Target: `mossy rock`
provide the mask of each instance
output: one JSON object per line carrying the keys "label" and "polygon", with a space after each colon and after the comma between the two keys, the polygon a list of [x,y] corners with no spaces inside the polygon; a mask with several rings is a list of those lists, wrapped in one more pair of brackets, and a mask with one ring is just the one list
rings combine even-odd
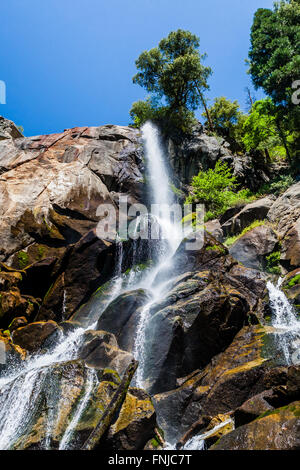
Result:
{"label": "mossy rock", "polygon": [[235,430],[220,439],[216,444],[211,447],[211,450],[300,450],[300,436],[299,432],[300,420],[300,402],[296,401],[286,406],[273,410],[268,411],[264,413],[254,421],[239,427]]}

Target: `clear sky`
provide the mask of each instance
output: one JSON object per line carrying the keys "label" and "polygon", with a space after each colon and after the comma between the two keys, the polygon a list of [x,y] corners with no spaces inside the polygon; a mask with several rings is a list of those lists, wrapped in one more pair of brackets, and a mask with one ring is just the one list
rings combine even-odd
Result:
{"label": "clear sky", "polygon": [[[144,98],[145,93],[139,86],[131,84],[135,70],[135,60],[143,50],[155,47],[161,38],[177,28],[187,29],[200,37],[201,52],[207,52],[206,65],[211,66],[214,73],[210,80],[209,99],[223,95],[231,99],[238,99],[245,108],[245,87],[251,84],[244,61],[247,57],[250,31],[253,15],[257,8],[271,8],[274,0],[30,0],[1,1],[0,54],[0,80],[5,81],[7,89],[7,104],[0,104],[0,114],[23,126],[25,135],[31,135],[58,132],[70,127],[100,125],[109,123],[127,125],[130,119],[128,113],[133,101]],[[257,98],[262,96],[261,92],[256,93]]]}

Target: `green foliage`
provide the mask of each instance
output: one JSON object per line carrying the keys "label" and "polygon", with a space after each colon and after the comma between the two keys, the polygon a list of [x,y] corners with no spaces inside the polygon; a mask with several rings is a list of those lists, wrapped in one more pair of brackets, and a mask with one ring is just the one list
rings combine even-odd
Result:
{"label": "green foliage", "polygon": [[251,47],[249,52],[250,66],[249,72],[256,87],[262,87],[267,94],[273,98],[274,103],[289,106],[291,102],[292,83],[300,78],[300,36],[299,32],[300,16],[300,5],[299,0],[292,0],[288,1],[275,2],[273,11],[268,9],[258,9],[254,16],[254,20],[251,31]]}
{"label": "green foliage", "polygon": [[274,106],[270,97],[259,101],[256,101],[251,109],[251,113],[244,123],[243,128],[244,135],[242,139],[247,151],[254,149],[261,150],[268,150],[281,144],[281,140],[277,128]]}
{"label": "green foliage", "polygon": [[[164,117],[179,123],[180,127],[185,124],[185,121],[194,118],[193,111],[197,109],[200,104],[204,104],[203,92],[208,88],[207,80],[211,73],[211,69],[201,64],[206,54],[199,54],[199,38],[188,31],[179,29],[160,41],[158,47],[143,52],[136,61],[138,72],[133,78],[133,82],[145,88],[151,95],[143,104],[135,104],[130,113],[135,125],[139,125],[144,122],[147,115],[152,119],[160,119]],[[161,104],[160,99],[164,99],[165,105]],[[190,123],[185,127],[189,128]]]}
{"label": "green foliage", "polygon": [[[236,177],[232,175],[232,172],[226,163],[222,163],[218,161],[214,169],[210,169],[207,171],[200,171],[197,176],[194,176],[192,180],[192,193],[187,198],[185,202],[188,204],[195,203],[201,203],[205,204],[207,210],[212,218],[219,216],[223,213],[230,207],[241,202],[249,200],[250,194],[249,190],[244,190],[237,192],[233,192],[237,185],[236,181]],[[206,216],[206,221],[209,220]]]}
{"label": "green foliage", "polygon": [[296,285],[300,284],[300,273],[299,273],[290,280],[285,288],[288,289],[294,287]]}
{"label": "green foliage", "polygon": [[20,251],[17,256],[18,256],[18,259],[19,267],[21,270],[27,267],[29,261],[29,257],[27,253],[23,251]]}
{"label": "green foliage", "polygon": [[[299,130],[300,112],[300,107],[292,103],[292,96],[295,91],[292,87],[293,83],[300,78],[300,36],[299,32],[300,16],[300,5],[299,0],[283,0],[279,2],[275,2],[273,10],[267,9],[257,9],[251,31],[251,47],[249,53],[249,72],[256,88],[261,87],[271,98],[276,107],[276,113],[277,125],[281,139],[286,150],[290,163],[292,153],[295,160],[300,159],[300,134]],[[291,140],[287,142],[287,135]]]}
{"label": "green foliage", "polygon": [[279,266],[280,258],[281,254],[280,251],[275,251],[277,252],[272,252],[270,255],[266,256],[266,261],[267,265],[266,268],[267,272],[274,274],[279,274],[281,273],[280,264]]}
{"label": "green foliage", "polygon": [[[220,98],[215,98],[214,103],[208,110],[213,125],[216,132],[223,137],[229,139],[231,143],[235,143],[237,148],[243,149],[243,143],[242,139],[243,133],[243,125],[247,117],[244,113],[241,112],[239,104],[236,100],[232,102],[225,97],[218,97]],[[206,112],[201,115],[206,118]],[[205,125],[208,125],[207,120]]]}
{"label": "green foliage", "polygon": [[276,196],[278,196],[284,192],[295,182],[293,177],[292,176],[288,174],[289,175],[283,175],[279,176],[275,179],[269,183],[265,183],[259,190],[258,195],[272,194]]}

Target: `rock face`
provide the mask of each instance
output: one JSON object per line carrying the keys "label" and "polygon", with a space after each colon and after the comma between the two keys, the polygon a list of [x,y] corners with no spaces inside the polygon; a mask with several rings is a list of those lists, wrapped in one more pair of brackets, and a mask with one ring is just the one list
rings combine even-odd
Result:
{"label": "rock face", "polygon": [[[300,304],[299,241],[300,187],[298,182],[276,199],[271,195],[247,205],[230,208],[220,219],[206,222],[201,245],[196,244],[198,234],[183,240],[170,262],[156,274],[153,285],[166,286],[163,296],[154,302],[153,297],[139,282],[148,261],[154,262],[162,247],[157,242],[153,245],[146,240],[116,243],[111,236],[98,237],[97,226],[103,215],[96,212],[100,204],[110,204],[118,211],[118,196],[128,196],[129,206],[143,197],[143,156],[139,131],[128,127],[108,126],[69,129],[60,134],[24,138],[12,122],[0,118],[0,131],[0,342],[1,404],[6,403],[6,395],[19,388],[19,378],[31,381],[34,398],[22,425],[16,427],[14,449],[75,449],[120,450],[161,449],[164,444],[161,427],[166,433],[167,441],[182,446],[190,439],[205,432],[205,446],[219,449],[299,449],[300,366],[290,364],[280,348],[280,339],[286,346],[289,332],[268,326],[270,312],[264,271],[267,256],[280,250],[282,272],[287,273],[281,287],[297,310]],[[254,191],[270,177],[263,164],[257,164],[255,155],[233,156],[227,143],[205,134],[200,125],[189,139],[172,136],[165,140],[172,166],[176,169],[179,186],[183,187],[201,169],[213,168],[218,160],[228,162],[240,182]],[[129,385],[138,363],[132,359],[141,313],[148,315],[148,323],[143,331],[143,354],[140,365],[144,374],[143,390]],[[229,250],[222,243],[227,236],[237,235],[257,219],[263,223],[240,236]],[[62,357],[60,348],[49,366],[49,352],[59,338],[66,339],[67,350]],[[11,368],[14,374],[8,388],[2,378]],[[46,357],[42,367],[36,368],[37,353]]]}
{"label": "rock face", "polygon": [[[143,192],[143,169],[141,144],[139,131],[131,128],[111,125],[89,128],[85,127],[69,129],[60,134],[24,138],[12,122],[0,118],[0,228],[1,236],[0,259],[17,271],[26,269],[21,291],[43,301],[37,320],[62,320],[69,318],[97,287],[112,274],[115,246],[108,240],[101,240],[97,237],[96,228],[101,216],[96,214],[98,206],[103,203],[110,204],[118,210],[118,195],[128,196],[129,205],[138,200]],[[6,326],[13,319],[8,312]],[[22,310],[14,316],[25,314]]]}
{"label": "rock face", "polygon": [[280,363],[280,357],[275,357],[276,345],[273,331],[259,326],[253,327],[244,327],[236,336],[228,348],[213,358],[211,362],[201,371],[196,371],[185,379],[180,380],[176,389],[155,395],[154,399],[157,412],[160,419],[159,423],[167,434],[167,438],[172,440],[177,437],[178,429],[183,435],[193,423],[203,416],[214,416],[228,413],[240,407],[243,403],[256,395],[277,385],[285,385],[287,380],[287,371]]}
{"label": "rock face", "polygon": [[97,324],[97,328],[105,330],[114,334],[120,347],[128,351],[132,351],[134,343],[135,331],[139,317],[140,310],[150,298],[150,295],[143,289],[127,292],[122,294],[110,304],[102,314]]}
{"label": "rock face", "polygon": [[[224,235],[228,236],[237,234],[257,220],[264,220],[266,217],[274,201],[271,197],[265,197],[267,198],[260,199],[250,204],[248,204],[233,216],[228,219],[227,220],[226,213],[222,216],[221,220],[223,220],[222,228]],[[230,209],[228,212],[230,215]]]}
{"label": "rock face", "polygon": [[272,228],[266,225],[261,225],[251,230],[241,237],[230,247],[229,251],[232,256],[245,266],[251,268],[259,270],[263,270],[266,264],[266,256],[271,254],[275,249],[275,248],[278,243],[278,239],[276,234]]}
{"label": "rock face", "polygon": [[171,164],[174,169],[179,181],[185,184],[189,184],[193,176],[198,174],[200,170],[206,170],[214,167],[218,160],[225,162],[231,167],[239,183],[248,187],[255,192],[264,183],[269,181],[269,165],[260,156],[255,154],[251,155],[248,154],[241,157],[232,154],[229,144],[223,139],[210,136],[203,132],[203,128],[199,122],[190,136],[186,136],[170,135],[165,138],[165,146],[170,159]]}
{"label": "rock face", "polygon": [[106,439],[103,444],[106,449],[110,451],[143,449],[149,439],[149,435],[155,436],[156,416],[155,411],[150,396],[142,390],[135,388],[130,388],[119,414],[118,418],[110,428]]}
{"label": "rock face", "polygon": [[[91,369],[87,369],[81,361],[71,361],[66,363],[56,364],[41,373],[41,381],[39,395],[39,400],[35,403],[36,411],[33,415],[33,420],[27,424],[27,431],[22,430],[22,434],[12,448],[19,450],[36,450],[44,448],[45,442],[51,428],[48,445],[49,449],[57,449],[60,444],[60,449],[80,449],[103,416],[120,384],[120,379],[117,373],[112,370],[102,369],[95,373]],[[118,414],[112,418],[108,424],[108,435],[95,444],[101,449],[118,444],[118,449],[130,449],[135,450],[142,449],[148,440],[155,437],[156,416],[150,397],[142,391],[135,389],[129,389],[125,396]],[[84,398],[85,404],[80,415],[76,417],[76,411]],[[49,408],[52,412],[51,416],[47,415]]]}
{"label": "rock face", "polygon": [[119,375],[122,375],[125,370],[132,360],[133,356],[127,352],[119,349],[117,341],[114,335],[105,331],[94,331],[90,330],[85,332],[82,344],[79,350],[79,358],[83,359],[87,366],[97,369],[111,368],[117,371]]}
{"label": "rock face", "polygon": [[[145,349],[147,353],[147,363],[145,367],[145,386],[148,391],[155,393],[169,390],[175,387],[177,378],[185,376],[195,370],[206,366],[213,357],[229,345],[238,331],[252,318],[257,321],[256,315],[260,316],[263,307],[259,297],[266,286],[258,274],[253,279],[253,273],[245,268],[236,269],[237,264],[228,254],[227,250],[206,232],[204,239],[204,245],[200,250],[192,251],[185,251],[183,246],[185,242],[178,249],[174,257],[175,262],[172,268],[173,273],[178,269],[181,273],[170,286],[170,290],[163,301],[151,307],[150,317],[145,334]],[[166,279],[170,273],[166,272]]]}
{"label": "rock face", "polygon": [[264,413],[259,419],[238,428],[234,431],[221,438],[219,442],[212,446],[210,450],[300,450],[300,444],[299,428],[300,424],[300,401],[289,404],[288,406]]}
{"label": "rock face", "polygon": [[285,294],[290,301],[294,306],[294,307],[300,314],[300,268],[297,269],[289,273],[288,274],[284,279],[283,284],[283,289]]}
{"label": "rock face", "polygon": [[290,187],[287,191],[274,202],[268,214],[268,218],[272,224],[274,224],[282,239],[281,257],[280,262],[288,271],[292,271],[300,265],[300,196],[300,183],[296,183]]}
{"label": "rock face", "polygon": [[60,332],[61,331],[59,327],[56,322],[52,321],[46,322],[39,322],[31,323],[25,326],[20,327],[13,331],[12,336],[13,342],[18,345],[22,348],[30,352],[36,352],[48,342],[49,346],[57,340]]}

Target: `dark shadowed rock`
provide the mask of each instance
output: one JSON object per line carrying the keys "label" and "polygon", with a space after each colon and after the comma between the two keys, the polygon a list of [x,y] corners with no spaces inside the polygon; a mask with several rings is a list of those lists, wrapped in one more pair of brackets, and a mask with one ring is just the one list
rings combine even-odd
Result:
{"label": "dark shadowed rock", "polygon": [[133,345],[134,343],[135,331],[138,321],[141,307],[144,306],[151,297],[148,292],[142,289],[123,293],[112,302],[103,313],[100,318],[97,325],[97,329],[107,331],[115,335],[120,347],[128,351],[132,351]]}
{"label": "dark shadowed rock", "polygon": [[256,326],[254,327],[244,327],[236,336],[228,348],[213,358],[209,364],[202,370],[191,375],[177,389],[154,395],[154,402],[160,420],[159,423],[167,434],[167,439],[176,439],[187,431],[189,427],[203,416],[215,416],[219,414],[226,414],[239,407],[250,398],[280,383],[286,385],[287,375],[277,365],[280,361],[280,356],[276,352],[276,343],[272,329]]}
{"label": "dark shadowed rock", "polygon": [[267,197],[256,201],[243,207],[241,211],[236,214],[223,223],[222,224],[222,229],[225,236],[235,235],[241,232],[244,228],[248,227],[252,223],[257,220],[263,220],[266,218],[269,211],[271,207],[274,202],[274,198],[270,197]]}
{"label": "dark shadowed rock", "polygon": [[269,403],[268,398],[270,398],[274,395],[272,390],[267,390],[251,398],[244,403],[243,403],[241,407],[237,408],[234,413],[235,426],[238,427],[242,425],[250,422],[259,417],[261,414],[274,409],[274,407]]}
{"label": "dark shadowed rock", "polygon": [[60,327],[53,321],[48,321],[46,322],[39,322],[31,323],[27,325],[17,329],[13,331],[12,336],[13,342],[29,352],[33,352],[38,351],[41,347],[45,346],[47,339],[49,344],[54,343],[61,331]]}
{"label": "dark shadowed rock", "polygon": [[263,270],[266,264],[265,260],[266,256],[273,252],[278,242],[277,234],[267,225],[261,225],[251,230],[241,237],[230,247],[229,251],[231,255],[246,267],[250,268]]}

